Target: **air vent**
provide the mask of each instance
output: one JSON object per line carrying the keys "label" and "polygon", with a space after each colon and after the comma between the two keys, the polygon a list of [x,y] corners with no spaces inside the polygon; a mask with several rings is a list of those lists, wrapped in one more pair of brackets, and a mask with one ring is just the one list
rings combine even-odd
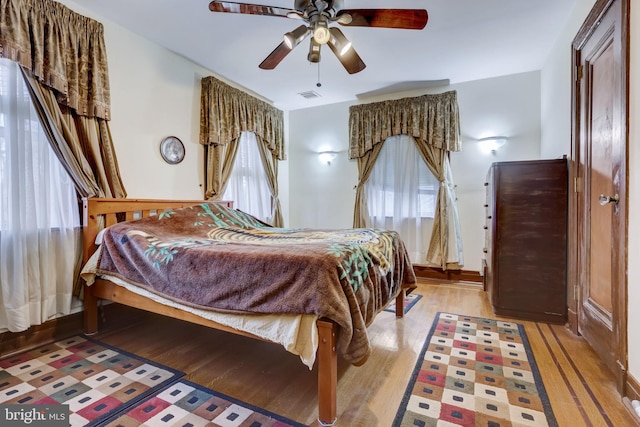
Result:
{"label": "air vent", "polygon": [[311,99],[321,97],[319,96],[321,95],[314,91],[305,91],[307,92],[303,92],[299,93],[299,95],[306,99]]}

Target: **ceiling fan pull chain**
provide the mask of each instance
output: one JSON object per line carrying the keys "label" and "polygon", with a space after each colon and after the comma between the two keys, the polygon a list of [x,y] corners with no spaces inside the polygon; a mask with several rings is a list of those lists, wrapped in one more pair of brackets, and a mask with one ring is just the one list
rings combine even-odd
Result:
{"label": "ceiling fan pull chain", "polygon": [[318,88],[322,86],[321,82],[320,81],[320,62],[318,62],[317,65],[318,68],[317,73],[318,76],[317,80],[318,80],[316,85]]}

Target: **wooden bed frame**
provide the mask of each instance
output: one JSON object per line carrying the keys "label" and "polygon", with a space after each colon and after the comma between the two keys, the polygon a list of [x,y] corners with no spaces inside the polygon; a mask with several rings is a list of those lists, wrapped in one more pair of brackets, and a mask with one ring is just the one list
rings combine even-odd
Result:
{"label": "wooden bed frame", "polygon": [[[95,241],[102,220],[105,227],[124,220],[131,220],[150,216],[169,208],[176,209],[201,204],[204,200],[186,200],[180,201],[152,199],[115,199],[83,198],[83,266],[97,249]],[[255,335],[234,329],[177,308],[166,306],[134,293],[105,279],[97,278],[93,285],[84,287],[84,330],[86,334],[95,334],[98,330],[98,299],[105,299],[151,312],[209,327],[261,340],[263,339]],[[335,323],[327,319],[317,319],[319,341],[316,360],[318,368],[318,421],[323,425],[333,425],[337,417],[337,360],[336,345],[339,328]],[[405,292],[401,291],[397,297],[395,307],[397,317],[403,317]],[[221,201],[225,206],[232,207],[232,202]]]}

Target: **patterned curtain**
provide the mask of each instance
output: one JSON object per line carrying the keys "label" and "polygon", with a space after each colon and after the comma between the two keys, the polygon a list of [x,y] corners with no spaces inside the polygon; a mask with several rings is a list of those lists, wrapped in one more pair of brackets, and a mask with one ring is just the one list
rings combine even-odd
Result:
{"label": "patterned curtain", "polygon": [[349,119],[350,147],[349,156],[353,159],[361,157],[376,145],[385,141],[388,137],[405,134],[421,140],[430,145],[448,151],[460,151],[461,147],[457,95],[454,90],[440,94],[430,94],[417,97],[371,103],[351,106]]}
{"label": "patterned curtain", "polygon": [[415,138],[418,149],[430,170],[439,180],[440,184],[432,233],[426,263],[446,269],[456,269],[462,267],[462,247],[454,187],[448,162],[448,151],[460,151],[461,147],[459,115],[456,91],[451,91],[440,94],[430,95],[351,106],[349,122],[350,145],[349,154],[351,159],[357,159],[359,179],[356,189],[356,202],[354,212],[354,227],[365,227],[368,216],[368,207],[363,185],[368,179],[385,140],[389,137],[397,135],[409,135]]}
{"label": "patterned curtain", "polygon": [[223,194],[237,148],[236,142],[244,130],[256,133],[261,150],[269,151],[270,156],[263,156],[263,163],[269,179],[269,186],[272,191],[272,200],[275,218],[282,218],[280,203],[278,197],[277,172],[277,160],[285,160],[284,135],[284,116],[282,111],[265,102],[260,100],[213,77],[207,77],[202,80],[200,134],[200,143],[206,147],[205,198],[217,201]]}
{"label": "patterned curtain", "polygon": [[27,69],[38,81],[56,91],[58,103],[74,110],[77,115],[110,119],[110,98],[106,52],[102,24],[74,12],[63,5],[51,0],[0,0],[0,56],[17,62]]}
{"label": "patterned curtain", "polygon": [[277,184],[278,164],[278,160],[275,155],[266,148],[266,144],[260,143],[260,137],[257,138],[260,155],[265,172],[267,176],[267,184],[272,196],[272,210],[271,214],[272,220],[271,224],[275,227],[284,227],[284,222],[280,204]]}
{"label": "patterned curtain", "polygon": [[78,193],[82,197],[125,198],[126,194],[120,175],[115,150],[107,120],[97,117],[88,117],[75,114],[71,109],[57,102],[54,90],[38,82],[29,73],[23,73],[29,89],[35,108],[52,147],[57,156],[73,180]]}

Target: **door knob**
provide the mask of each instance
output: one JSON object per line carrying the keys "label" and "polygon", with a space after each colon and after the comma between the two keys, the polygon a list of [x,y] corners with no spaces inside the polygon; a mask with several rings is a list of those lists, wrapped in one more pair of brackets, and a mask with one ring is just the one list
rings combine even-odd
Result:
{"label": "door knob", "polygon": [[612,196],[606,196],[602,193],[599,197],[599,202],[601,206],[604,206],[609,203],[613,203],[617,205],[619,201],[619,196],[620,195],[616,194]]}

